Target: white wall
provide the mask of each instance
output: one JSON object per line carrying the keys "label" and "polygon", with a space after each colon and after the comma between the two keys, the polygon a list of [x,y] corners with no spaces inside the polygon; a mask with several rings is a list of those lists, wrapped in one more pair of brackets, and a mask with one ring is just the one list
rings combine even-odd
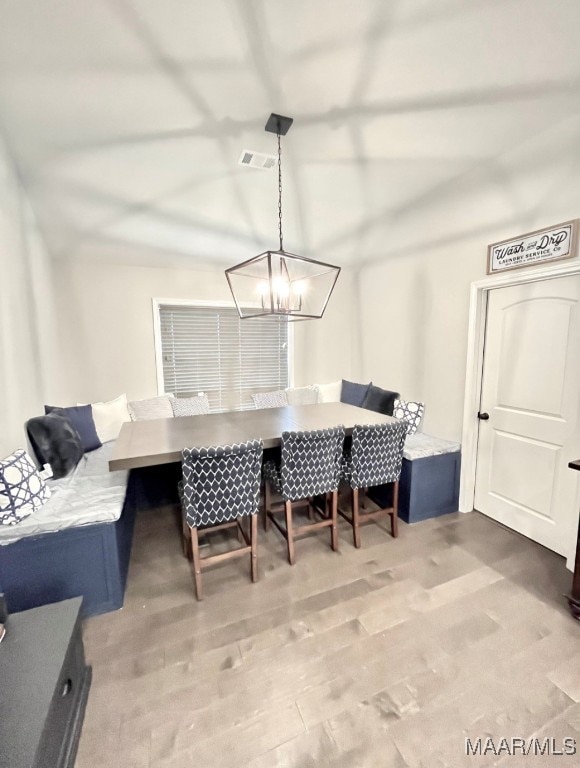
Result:
{"label": "white wall", "polygon": [[[58,293],[58,316],[63,365],[68,377],[60,391],[62,404],[110,399],[125,391],[131,400],[157,395],[153,326],[152,298],[232,301],[222,267],[196,263],[196,269],[190,268],[185,260],[166,254],[164,267],[151,265],[164,262],[160,253],[149,264],[129,259],[119,248],[116,254],[105,253],[86,255],[82,259],[56,260],[54,264]],[[325,382],[351,375],[354,344],[353,299],[355,292],[351,275],[343,273],[323,320],[295,324],[295,381],[297,385],[318,381]]]}
{"label": "white wall", "polygon": [[362,377],[386,388],[398,390],[406,398],[426,402],[425,431],[448,439],[461,440],[470,283],[486,276],[486,251],[489,243],[580,216],[580,118],[552,129],[506,154],[484,160],[478,168],[437,189],[410,207],[398,210],[382,259],[361,269],[359,298],[362,351]]}
{"label": "white wall", "polygon": [[343,268],[341,272],[325,313],[322,319],[294,323],[295,343],[295,385],[300,386],[315,383],[325,384],[344,378],[349,379],[358,377],[360,345],[357,305],[357,279],[353,270]]}
{"label": "white wall", "polygon": [[43,413],[43,405],[54,393],[56,368],[55,363],[54,322],[51,265],[40,234],[6,147],[0,137],[0,458],[25,445],[24,422],[30,417]]}

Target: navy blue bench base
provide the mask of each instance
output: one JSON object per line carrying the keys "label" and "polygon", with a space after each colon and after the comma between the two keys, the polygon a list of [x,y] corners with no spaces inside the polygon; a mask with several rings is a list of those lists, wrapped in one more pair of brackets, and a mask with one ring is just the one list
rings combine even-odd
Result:
{"label": "navy blue bench base", "polygon": [[[419,458],[411,460],[403,459],[399,490],[399,516],[405,523],[412,523],[458,511],[461,456],[460,451]],[[369,490],[367,495],[381,507],[391,506],[391,486],[378,486]]]}
{"label": "navy blue bench base", "polygon": [[177,502],[177,480],[181,468],[178,464],[134,470],[130,472],[122,514],[117,521],[77,527],[40,535],[27,537],[11,544],[0,546],[0,590],[6,597],[9,612],[13,613],[79,596],[83,596],[82,617],[94,616],[121,608],[123,603],[135,521],[137,511]]}
{"label": "navy blue bench base", "polygon": [[66,529],[62,531],[27,537],[14,543],[0,547],[0,583],[6,598],[9,612],[13,613],[79,596],[83,597],[82,612],[83,618],[118,609],[123,603],[136,510],[134,481],[130,477],[122,514],[117,521]]}

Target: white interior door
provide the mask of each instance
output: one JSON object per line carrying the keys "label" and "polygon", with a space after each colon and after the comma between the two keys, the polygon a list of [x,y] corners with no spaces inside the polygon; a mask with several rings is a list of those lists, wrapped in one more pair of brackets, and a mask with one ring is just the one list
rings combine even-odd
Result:
{"label": "white interior door", "polygon": [[566,467],[569,461],[580,456],[580,276],[576,275],[496,289],[489,291],[480,415],[489,414],[489,420],[480,420],[477,460],[475,508],[560,554],[570,554],[570,541],[575,541],[578,510],[576,506],[577,476]]}

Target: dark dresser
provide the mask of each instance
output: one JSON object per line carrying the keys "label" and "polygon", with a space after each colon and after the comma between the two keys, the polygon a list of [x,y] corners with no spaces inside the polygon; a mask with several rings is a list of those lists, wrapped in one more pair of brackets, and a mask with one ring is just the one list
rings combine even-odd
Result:
{"label": "dark dresser", "polygon": [[6,635],[0,646],[0,768],[70,768],[74,765],[91,679],[91,669],[85,662],[80,615],[82,598],[75,598],[61,602],[10,615],[6,623]]}

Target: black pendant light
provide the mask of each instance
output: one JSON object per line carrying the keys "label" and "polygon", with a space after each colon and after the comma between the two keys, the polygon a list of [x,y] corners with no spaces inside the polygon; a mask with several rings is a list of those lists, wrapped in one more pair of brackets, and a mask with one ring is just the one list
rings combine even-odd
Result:
{"label": "black pendant light", "polygon": [[281,136],[286,135],[293,122],[292,118],[271,114],[264,129],[277,135],[278,155],[278,213],[279,249],[269,250],[224,271],[241,318],[271,318],[289,321],[322,318],[340,271],[339,267],[286,251],[283,246],[282,211]]}

